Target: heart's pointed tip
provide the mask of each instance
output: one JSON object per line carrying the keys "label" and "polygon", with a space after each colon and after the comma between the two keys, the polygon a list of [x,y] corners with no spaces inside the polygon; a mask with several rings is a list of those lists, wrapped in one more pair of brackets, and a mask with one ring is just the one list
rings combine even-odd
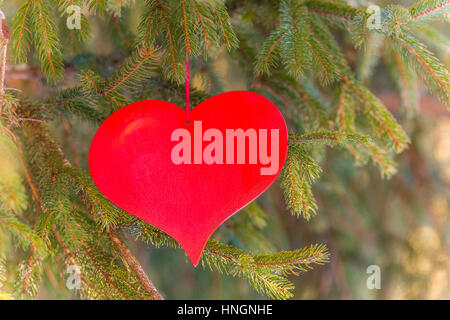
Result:
{"label": "heart's pointed tip", "polygon": [[193,265],[193,266],[195,269],[198,265],[199,261],[195,262],[191,261]]}
{"label": "heart's pointed tip", "polygon": [[198,265],[202,254],[203,248],[198,252],[197,252],[198,250],[194,252],[185,250],[187,255],[188,255],[189,259],[194,267],[197,267]]}
{"label": "heart's pointed tip", "polygon": [[199,263],[204,249],[206,244],[209,237],[200,241],[197,238],[197,241],[192,243],[186,242],[183,243],[179,242],[179,243],[185,251],[189,259],[194,267],[197,267]]}

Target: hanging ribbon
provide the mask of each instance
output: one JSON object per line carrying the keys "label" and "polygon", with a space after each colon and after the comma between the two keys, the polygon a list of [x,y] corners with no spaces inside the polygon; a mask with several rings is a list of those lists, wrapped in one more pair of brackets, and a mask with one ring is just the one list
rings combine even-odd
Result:
{"label": "hanging ribbon", "polygon": [[189,114],[190,112],[190,94],[189,75],[189,54],[187,51],[186,56],[186,98],[186,124],[189,124],[190,122]]}

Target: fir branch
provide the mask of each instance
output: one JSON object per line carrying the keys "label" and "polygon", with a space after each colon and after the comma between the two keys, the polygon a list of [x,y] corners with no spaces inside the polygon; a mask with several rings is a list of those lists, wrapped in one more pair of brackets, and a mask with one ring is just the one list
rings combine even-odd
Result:
{"label": "fir branch", "polygon": [[415,66],[417,70],[425,75],[424,77],[431,91],[439,95],[442,103],[448,105],[450,104],[450,95],[449,91],[450,83],[450,75],[447,69],[442,64],[424,45],[408,34],[404,34],[401,36],[393,35],[392,39],[396,48],[402,57],[408,57],[406,61],[411,61],[413,66]]}
{"label": "fir branch", "polygon": [[107,1],[109,0],[86,0],[90,10],[95,12],[97,11],[101,13],[102,13],[106,12],[107,6]]}
{"label": "fir branch", "polygon": [[408,24],[406,23],[415,22],[423,18],[428,18],[439,13],[440,12],[445,11],[446,7],[450,4],[450,0],[419,0],[411,6],[409,10],[411,17],[405,20],[396,22],[397,25]]}
{"label": "fir branch", "polygon": [[27,267],[22,277],[23,279],[23,285],[22,296],[26,296],[29,291],[29,282],[32,277],[33,273],[34,266],[38,265],[37,260],[33,259],[34,248],[31,248],[30,250]]}
{"label": "fir branch", "polygon": [[228,50],[233,50],[231,49],[237,48],[239,41],[236,35],[230,22],[230,17],[224,3],[220,1],[221,2],[216,2],[214,6],[213,5],[213,10],[215,17],[219,23],[218,29],[222,32],[220,32],[221,38],[218,40],[222,42],[224,41]]}
{"label": "fir branch", "polygon": [[388,46],[386,54],[388,59],[390,70],[398,92],[401,99],[401,103],[403,110],[408,118],[414,117],[417,113],[419,109],[419,96],[417,80],[417,76],[413,69],[408,66],[396,50],[391,47],[393,46]]}
{"label": "fir branch", "polygon": [[[384,177],[389,178],[397,172],[397,170],[393,161],[386,150],[379,147],[373,143],[368,144],[360,146],[369,154],[372,159],[374,163],[380,170],[381,176]],[[358,161],[362,164],[366,160],[359,158]]]}
{"label": "fir branch", "polygon": [[0,300],[13,300],[13,298],[9,293],[4,290],[4,286],[7,279],[7,274],[6,276],[7,271],[6,266],[6,260],[0,257]]}
{"label": "fir branch", "polygon": [[332,57],[333,63],[331,66],[337,70],[333,71],[336,73],[335,78],[339,78],[352,73],[347,61],[340,49],[333,35],[330,31],[328,27],[322,20],[315,17],[310,17],[310,28],[311,32],[327,51],[328,55]]}
{"label": "fir branch", "polygon": [[[326,247],[322,245],[313,245],[309,247],[292,251],[281,252],[270,254],[253,254],[219,242],[215,240],[209,240],[206,245],[201,257],[201,263],[202,267],[232,276],[237,276],[246,279],[249,283],[257,292],[267,295],[272,298],[282,299],[286,299],[293,295],[289,292],[293,288],[292,284],[284,277],[290,274],[296,274],[296,270],[305,271],[312,269],[312,265],[316,264],[320,265],[328,261],[328,253]],[[136,221],[141,226],[136,235],[141,239],[152,244],[156,247],[165,246],[179,248],[179,244],[173,240],[170,236],[160,230],[142,222]]]}
{"label": "fir branch", "polygon": [[[67,189],[67,182],[64,177],[77,174],[72,169],[59,148],[51,146],[52,151],[57,153],[57,157],[53,153],[52,157],[61,164],[64,164],[62,168],[57,166],[58,171],[52,173],[51,179],[55,185],[49,190],[44,192],[44,196],[42,199],[38,197],[44,214],[42,218],[48,221],[49,216],[45,213],[60,210],[58,215],[52,215],[58,220],[62,220],[65,232],[70,239],[71,246],[81,249],[85,254],[86,259],[79,255],[81,265],[91,264],[98,271],[100,276],[107,282],[109,287],[115,291],[121,298],[129,299],[137,295],[145,298],[146,295],[141,294],[141,285],[143,289],[146,284],[138,284],[138,274],[131,283],[130,280],[130,275],[117,267],[113,267],[113,270],[109,270],[112,266],[105,265],[104,261],[113,258],[106,256],[100,256],[99,248],[91,242],[98,239],[93,238],[92,230],[88,221],[80,216],[69,213],[72,209],[68,212],[57,208],[59,202],[58,197],[68,198],[72,192],[79,192],[76,188]],[[42,133],[37,138],[39,142],[45,141],[54,144],[49,137],[42,139]],[[39,125],[34,123],[28,125],[38,131]],[[121,277],[128,277],[128,282],[120,282]],[[86,207],[91,210],[90,201],[87,201]],[[82,193],[75,195],[84,200]],[[39,186],[46,186],[48,182],[40,183]],[[72,220],[75,218],[83,221],[67,221],[67,219]],[[139,278],[143,280],[143,275],[139,273]],[[96,277],[94,273],[88,272],[91,276]],[[138,270],[134,264],[134,271]],[[54,227],[56,221],[52,221]],[[40,150],[38,154],[43,153]],[[56,190],[59,193],[55,194]],[[117,238],[115,242],[117,245]],[[43,225],[47,224],[46,221]]]}
{"label": "fir branch", "polygon": [[211,19],[204,19],[200,13],[196,3],[195,0],[193,3],[194,9],[199,21],[201,26],[204,39],[206,45],[205,49],[208,50],[210,49],[210,42],[206,26],[207,21],[211,22]]}
{"label": "fir branch", "polygon": [[301,75],[306,71],[310,70],[313,65],[320,74],[320,77],[323,84],[330,84],[339,77],[338,68],[331,57],[338,49],[331,47],[331,42],[327,38],[333,38],[325,34],[326,32],[324,28],[318,26],[318,23],[309,17],[306,8],[301,2],[284,0],[280,4],[280,26],[270,34],[268,38],[264,43],[255,63],[256,72],[263,74],[270,74],[270,69],[276,67],[279,59],[282,61],[289,74],[299,80]]}
{"label": "fir branch", "polygon": [[159,10],[158,9],[157,3],[153,2],[154,5],[150,7],[151,6],[147,4],[147,11],[139,27],[141,29],[140,32],[142,35],[142,29],[145,28],[144,37],[139,40],[142,41],[144,45],[148,45],[149,43],[149,38],[151,34],[151,29],[154,25],[154,20],[156,15]]}
{"label": "fir branch", "polygon": [[309,70],[311,63],[312,57],[309,45],[309,40],[310,36],[307,25],[308,19],[306,7],[300,5],[296,2],[282,2],[280,5],[280,17],[283,29],[289,30],[289,31],[284,40],[284,44],[282,47],[281,53],[284,59],[284,63],[290,74],[299,80],[299,76],[303,74],[305,70]]}
{"label": "fir branch", "polygon": [[409,142],[409,139],[401,126],[397,122],[390,112],[386,108],[370,91],[355,81],[351,81],[345,78],[344,83],[349,89],[360,101],[368,110],[368,112],[375,126],[378,127],[378,135],[380,139],[384,139],[389,138],[394,144],[396,152],[398,153],[404,150],[407,146]]}
{"label": "fir branch", "polygon": [[186,41],[186,52],[187,56],[190,54],[191,50],[189,39],[189,35],[187,21],[185,4],[185,0],[181,0],[183,15],[184,26],[184,30]]}
{"label": "fir branch", "polygon": [[328,254],[325,246],[314,245],[310,247],[297,250],[290,252],[279,252],[274,254],[252,255],[245,252],[217,242],[210,239],[202,257],[202,266],[217,270],[235,276],[240,276],[248,280],[257,292],[265,294],[272,298],[283,299],[289,298],[292,294],[290,292],[293,288],[292,284],[284,277],[290,274],[296,274],[296,269],[304,272],[312,268],[312,264],[322,264],[328,261]]}
{"label": "fir branch", "polygon": [[[98,239],[95,239],[96,243],[92,243],[93,239],[79,237],[80,233],[79,232],[75,233],[70,226],[68,222],[64,218],[63,225],[69,236],[71,245],[82,250],[85,255],[78,258],[80,264],[87,267],[92,264],[90,267],[94,267],[94,270],[86,270],[90,275],[96,277],[97,273],[100,275],[101,279],[96,279],[96,281],[100,281],[105,280],[108,287],[113,289],[113,291],[122,299],[130,300],[136,297],[147,299],[146,297],[141,295],[139,288],[134,285],[134,280],[132,275],[113,264],[114,257],[105,252],[100,248],[98,246]],[[83,227],[86,228],[86,221],[84,221]]]}
{"label": "fir branch", "polygon": [[258,248],[264,251],[273,251],[274,247],[269,240],[262,233],[267,226],[267,222],[268,216],[260,206],[255,202],[253,202],[229,219],[225,224],[226,228],[221,228],[226,239],[232,239],[237,238],[238,242],[236,246],[248,248]]}
{"label": "fir branch", "polygon": [[49,81],[56,81],[61,79],[63,74],[63,62],[60,42],[56,30],[54,20],[50,13],[51,9],[46,0],[36,0],[32,5],[30,9],[31,11],[31,26],[33,38],[42,70]]}
{"label": "fir branch", "polygon": [[293,94],[299,98],[294,98],[299,104],[302,107],[300,111],[304,111],[305,109],[313,115],[314,122],[309,119],[305,119],[313,125],[309,128],[318,127],[328,128],[327,122],[329,117],[327,113],[328,106],[317,88],[309,81],[302,77],[299,81],[290,77],[283,76],[282,74],[276,74],[275,81],[286,85],[282,89],[288,93],[295,93]]}
{"label": "fir branch", "polygon": [[317,70],[320,70],[320,81],[324,84],[330,84],[335,81],[339,79],[339,75],[337,67],[331,57],[327,52],[326,48],[315,38],[310,38],[311,49],[313,53],[314,60]]}
{"label": "fir branch", "polygon": [[289,140],[291,144],[303,143],[314,144],[321,143],[325,143],[329,145],[341,144],[342,145],[348,143],[365,144],[369,142],[369,137],[364,135],[353,132],[333,131],[325,130],[321,129],[314,132],[310,132],[302,135],[292,135]]}
{"label": "fir branch", "polygon": [[262,86],[258,91],[264,90],[263,94],[269,94],[269,97],[275,101],[282,108],[286,111],[288,118],[295,122],[301,119],[305,130],[311,130],[322,126],[328,128],[328,122],[327,105],[316,88],[308,81],[302,77],[300,81],[282,72],[277,72],[272,75],[270,79],[261,79],[260,82]]}
{"label": "fir branch", "polygon": [[33,5],[33,0],[27,0],[22,3],[17,12],[13,20],[13,32],[12,30],[13,49],[14,55],[17,62],[22,63],[26,61],[26,56],[29,51],[30,43],[32,38],[30,20],[31,22],[30,13],[30,9]]}
{"label": "fir branch", "polygon": [[270,74],[270,68],[277,66],[276,61],[275,55],[277,47],[282,39],[287,35],[287,31],[279,29],[275,31],[269,36],[267,40],[263,45],[262,49],[257,59],[255,64],[255,68],[262,73]]}
{"label": "fir branch", "polygon": [[88,257],[98,271],[99,271],[103,278],[120,296],[122,298],[126,300],[130,300],[130,298],[115,282],[113,278],[113,275],[109,273],[105,270],[104,269],[94,254],[87,246],[83,245],[82,244],[82,248],[87,257]]}
{"label": "fir branch", "polygon": [[173,66],[173,71],[176,76],[177,74],[177,64],[176,60],[175,53],[174,41],[171,29],[166,16],[164,12],[161,8],[157,9],[160,11],[163,21],[164,21],[167,32],[169,39],[169,44],[170,52],[172,60]]}
{"label": "fir branch", "polygon": [[42,263],[33,257],[30,249],[30,256],[28,261],[22,261],[18,266],[17,275],[15,280],[14,285],[15,298],[19,299],[32,298],[36,296],[38,292],[40,283],[42,278]]}
{"label": "fir branch", "polygon": [[301,144],[295,144],[290,146],[287,158],[286,163],[281,174],[281,186],[284,191],[285,200],[288,207],[292,214],[298,217],[302,216],[307,220],[308,220],[317,213],[317,205],[312,193],[311,184],[313,182],[319,177],[321,170],[320,166],[314,161]]}
{"label": "fir branch", "polygon": [[[75,115],[85,120],[90,121],[96,124],[101,124],[105,117],[105,115],[96,109],[98,106],[101,95],[100,92],[93,93],[88,91],[85,86],[82,85],[77,87],[66,89],[61,91],[53,98],[48,101],[47,105],[43,108],[42,113],[44,119],[48,118],[52,119],[61,115],[61,114],[66,117],[70,117]],[[85,79],[89,81],[86,77],[90,77],[88,75],[84,75]]]}
{"label": "fir branch", "polygon": [[114,109],[121,107],[129,102],[125,96],[137,91],[136,88],[142,85],[150,78],[154,76],[154,72],[159,61],[160,53],[153,47],[139,47],[133,51],[131,55],[116,71],[110,78],[106,79],[91,71],[82,72],[79,76],[80,86],[60,91],[54,99],[50,100],[46,109],[51,114],[56,114],[59,112],[67,113],[69,111],[78,115],[86,119],[97,123],[103,121],[106,116],[100,111],[96,110],[101,101],[104,105],[104,99],[111,103]]}
{"label": "fir branch", "polygon": [[298,271],[305,272],[312,268],[311,264],[323,264],[328,262],[329,254],[325,245],[311,245],[311,246],[287,252],[288,251],[271,254],[265,254],[259,255],[254,258],[254,265],[268,269],[269,272],[275,271],[284,275],[293,274],[298,275]]}
{"label": "fir branch", "polygon": [[[54,227],[53,232],[57,241],[63,250],[64,253],[68,262],[73,266],[78,265],[78,264],[75,260],[75,256],[69,249],[65,243],[62,237],[56,228],[55,229]],[[106,300],[106,298],[101,291],[97,290],[95,284],[91,283],[87,277],[84,277],[83,274],[80,274],[80,279],[82,283],[88,290],[92,291],[103,300]]]}
{"label": "fir branch", "polygon": [[[136,259],[120,238],[114,231],[110,229],[107,232],[109,238],[115,247],[131,268],[142,285],[153,300],[161,300],[162,298],[156,289],[151,281],[145,273],[140,265]],[[86,207],[88,207],[92,213],[95,218],[95,214],[92,209],[91,204],[94,200],[95,201],[100,204],[103,202],[106,206],[101,206],[100,209],[102,213],[111,212],[111,209],[107,209],[107,207],[112,207],[106,199],[102,200],[103,196],[95,189],[94,191],[92,186],[89,192],[89,188],[78,178],[74,176],[78,173],[75,171],[71,170],[67,171],[70,176],[78,181],[84,187],[84,191],[88,193],[90,197],[90,201],[89,201],[81,195],[82,200],[85,202]],[[96,197],[93,193],[97,193]],[[103,220],[107,222],[107,219]]]}
{"label": "fir branch", "polygon": [[309,12],[327,17],[328,18],[332,18],[341,19],[347,21],[354,21],[358,15],[362,13],[362,9],[355,8],[349,5],[333,1],[321,1],[316,0],[312,1],[305,1],[304,5],[307,7]]}
{"label": "fir branch", "polygon": [[114,231],[109,231],[108,234],[109,237],[116,248],[121,254],[125,259],[128,264],[132,269],[138,278],[153,300],[163,300],[162,296],[159,293],[140,265],[130,251],[119,237]]}
{"label": "fir branch", "polygon": [[108,96],[114,91],[127,88],[130,89],[135,87],[137,83],[145,80],[152,76],[152,72],[156,66],[157,60],[157,55],[154,48],[138,48],[134,53],[116,73],[111,78],[106,85],[103,92],[104,95]]}
{"label": "fir branch", "polygon": [[0,224],[3,226],[8,228],[16,238],[18,242],[23,249],[30,247],[42,256],[45,255],[46,247],[42,241],[29,226],[21,222],[13,215],[0,212]]}

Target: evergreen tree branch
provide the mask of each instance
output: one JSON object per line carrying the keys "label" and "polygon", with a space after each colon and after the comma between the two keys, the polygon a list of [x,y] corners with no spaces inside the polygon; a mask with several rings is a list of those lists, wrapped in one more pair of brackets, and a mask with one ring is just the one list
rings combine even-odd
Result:
{"label": "evergreen tree branch", "polygon": [[184,30],[186,41],[186,52],[187,56],[189,55],[191,51],[189,39],[189,35],[187,21],[185,4],[185,0],[181,0],[183,15],[184,26]]}
{"label": "evergreen tree branch", "polygon": [[26,54],[28,53],[30,44],[31,36],[31,32],[30,19],[29,15],[31,10],[30,9],[32,5],[32,0],[28,0],[23,2],[14,18],[13,27],[12,37],[13,41],[13,50],[15,54],[16,61],[20,62],[24,62],[26,59]]}
{"label": "evergreen tree branch", "polygon": [[263,293],[273,298],[281,299],[285,299],[291,296],[290,290],[293,288],[292,284],[284,277],[290,274],[297,274],[297,271],[305,272],[311,269],[312,264],[324,264],[328,259],[328,253],[325,246],[316,245],[293,251],[259,255],[251,255],[242,250],[238,250],[210,239],[202,256],[202,265],[211,269],[216,269],[220,272],[233,275],[238,275],[247,279],[258,292]]}
{"label": "evergreen tree branch", "polygon": [[210,49],[210,41],[206,27],[206,23],[205,20],[200,13],[195,1],[194,0],[193,4],[195,12],[201,25],[206,47],[205,49],[208,50]]}
{"label": "evergreen tree branch", "polygon": [[[129,299],[140,292],[139,287],[134,287],[133,291],[133,295],[130,295],[128,290],[134,286],[133,281],[123,286],[118,283],[119,279],[114,278],[118,275],[113,275],[108,271],[107,266],[103,265],[102,258],[98,257],[92,246],[87,239],[80,235],[80,230],[72,230],[71,223],[69,223],[61,212],[53,219],[63,219],[64,223],[64,227],[71,240],[72,246],[78,246],[84,252],[86,257],[112,289],[122,298]],[[139,284],[148,291],[149,297],[156,298],[156,291],[150,289],[151,282],[145,274],[140,266],[130,252],[125,250],[125,246],[118,236],[113,232],[106,235],[111,238],[110,240],[113,245],[121,254],[130,266],[135,274],[137,279],[142,282]],[[65,158],[61,150],[57,147],[52,147],[58,156],[51,156],[62,162],[63,166],[63,172],[52,172],[52,180],[56,183],[62,182],[60,173],[71,172],[70,164]],[[47,199],[42,200],[35,185],[30,178],[30,184],[37,193],[36,198],[42,209],[45,221],[44,226],[48,223],[50,217],[47,213],[51,214],[53,210],[49,204]],[[41,143],[47,141],[52,144],[50,136],[46,136],[46,139],[41,139],[42,133],[35,135]],[[57,197],[54,193],[59,189],[57,184],[51,190],[52,194],[49,199],[51,201]],[[40,125],[34,122],[27,125],[35,129],[33,131],[38,131]],[[77,265],[87,263],[80,260]],[[90,201],[87,201],[86,206],[90,208]],[[80,194],[81,199],[85,200],[82,194]],[[26,276],[25,283],[29,280]],[[86,225],[82,222],[81,226]],[[92,195],[93,199],[96,196]]]}
{"label": "evergreen tree branch", "polygon": [[[53,232],[57,241],[63,250],[64,254],[65,254],[66,258],[72,266],[78,265],[76,261],[75,260],[75,256],[69,249],[65,243],[61,235],[56,228],[57,227],[54,227]],[[91,290],[96,292],[96,293],[102,300],[106,300],[106,298],[102,293],[102,292],[96,289],[95,284],[90,283],[89,280],[84,277],[83,274],[80,274],[80,278],[83,284]]]}
{"label": "evergreen tree branch", "polygon": [[[260,293],[265,294],[272,298],[285,299],[291,296],[290,290],[293,288],[292,284],[284,277],[290,274],[296,274],[298,270],[305,272],[311,269],[313,264],[320,265],[327,262],[329,255],[326,247],[322,245],[314,245],[293,251],[279,252],[271,254],[255,254],[226,245],[215,240],[209,240],[206,245],[203,253],[201,257],[201,265],[205,268],[234,276],[238,276],[248,280],[252,287]],[[140,226],[139,230],[135,231],[135,235],[142,240],[151,244],[156,247],[165,246],[176,248],[180,248],[179,244],[168,235],[160,230],[139,220],[137,222]]]}
{"label": "evergreen tree branch", "polygon": [[[109,238],[111,242],[131,268],[142,285],[153,300],[161,300],[163,299],[155,287],[152,282],[146,274],[137,260],[132,254],[128,248],[114,231],[110,229],[107,233]],[[92,202],[102,203],[103,202],[100,198],[104,196],[100,195],[95,196],[94,194],[90,193],[89,189],[79,178],[75,177],[76,172],[66,171],[84,187],[84,191],[88,193]],[[85,204],[90,210],[92,215],[94,215],[91,204],[82,194],[80,196]],[[106,214],[107,210],[105,207],[101,207],[100,211],[104,214]]]}
{"label": "evergreen tree branch", "polygon": [[412,8],[409,9],[411,17],[405,20],[396,22],[397,25],[401,25],[416,21],[422,18],[429,17],[445,9],[450,4],[450,0],[419,0],[410,7]]}
{"label": "evergreen tree branch", "polygon": [[174,41],[172,32],[168,21],[166,16],[165,15],[164,11],[160,8],[159,8],[162,18],[165,24],[165,25],[169,38],[170,51],[172,59],[174,74],[177,75],[177,65],[176,61],[175,52]]}
{"label": "evergreen tree branch", "polygon": [[320,129],[316,131],[307,133],[302,135],[292,135],[289,140],[291,144],[302,143],[325,143],[330,145],[339,144],[345,144],[349,142],[360,144],[365,144],[370,140],[367,136],[352,132],[332,131]]}
{"label": "evergreen tree branch", "polygon": [[32,19],[31,25],[33,32],[33,36],[36,47],[39,60],[44,73],[50,81],[60,80],[64,69],[62,57],[61,47],[58,36],[56,32],[56,27],[53,18],[50,13],[51,9],[46,0],[36,0],[31,7]]}
{"label": "evergreen tree branch", "polygon": [[354,21],[357,16],[363,12],[361,9],[355,8],[349,5],[332,1],[312,0],[314,1],[305,1],[304,5],[307,7],[309,12],[327,17],[335,18],[340,19],[347,21]]}
{"label": "evergreen tree branch", "polygon": [[287,206],[291,213],[298,217],[303,216],[308,222],[317,212],[317,205],[312,192],[311,184],[319,177],[321,170],[320,166],[316,163],[301,144],[294,144],[290,146],[287,158],[286,163],[281,174],[281,186],[284,191],[284,195]]}
{"label": "evergreen tree branch", "polygon": [[161,296],[136,259],[132,254],[128,248],[114,231],[110,230],[107,234],[116,248],[121,254],[125,259],[128,264],[132,269],[138,278],[153,300],[163,300],[162,296]]}
{"label": "evergreen tree branch", "polygon": [[417,66],[418,70],[425,72],[425,78],[427,81],[431,90],[433,90],[439,94],[442,102],[448,105],[450,102],[450,94],[449,90],[450,82],[450,75],[448,71],[433,54],[426,49],[426,47],[409,35],[405,34],[401,37],[396,35],[392,36],[395,40],[394,44],[397,46],[393,46],[402,53],[406,50],[407,54],[414,60],[413,66]]}
{"label": "evergreen tree branch", "polygon": [[144,79],[146,79],[151,76],[151,72],[155,66],[157,56],[154,48],[151,47],[147,49],[143,48],[138,48],[136,52],[118,71],[112,78],[106,88],[104,89],[103,94],[107,96],[114,91],[121,87],[125,87],[126,86],[131,87],[135,86],[137,81]]}
{"label": "evergreen tree branch", "polygon": [[369,113],[373,118],[374,123],[382,130],[381,136],[386,135],[394,142],[396,152],[400,152],[406,148],[409,142],[409,138],[392,115],[378,99],[368,90],[359,84],[344,77],[344,83],[350,90],[368,109]]}

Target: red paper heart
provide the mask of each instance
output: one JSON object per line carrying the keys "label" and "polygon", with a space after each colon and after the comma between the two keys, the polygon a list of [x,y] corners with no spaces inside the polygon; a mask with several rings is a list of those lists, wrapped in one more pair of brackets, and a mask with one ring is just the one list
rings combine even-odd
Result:
{"label": "red paper heart", "polygon": [[[206,242],[217,228],[227,219],[263,193],[275,180],[279,174],[286,159],[288,140],[286,124],[279,110],[266,98],[258,94],[245,91],[226,92],[211,98],[198,105],[190,114],[190,123],[186,124],[186,115],[183,109],[169,102],[152,100],[138,102],[122,108],[110,116],[99,128],[93,140],[89,155],[89,165],[92,178],[101,192],[117,206],[171,235],[185,250],[193,264],[197,265]],[[268,152],[270,156],[272,134],[278,129],[279,135],[278,165],[273,175],[261,175],[261,169],[270,166],[259,161],[255,164],[249,164],[250,160],[249,142],[246,138],[246,164],[206,164],[202,158],[202,164],[174,164],[171,156],[173,148],[180,142],[171,140],[174,130],[184,128],[191,133],[193,150],[194,140],[199,137],[198,121],[202,123],[203,133],[210,128],[219,129],[223,136],[223,145],[226,146],[226,129],[255,129],[260,140],[262,129],[267,129]],[[237,162],[237,139],[234,146],[235,163]],[[202,150],[212,142],[204,141]],[[222,158],[226,158],[226,148]],[[260,152],[259,144],[256,151]],[[197,132],[193,131],[197,125]]]}

